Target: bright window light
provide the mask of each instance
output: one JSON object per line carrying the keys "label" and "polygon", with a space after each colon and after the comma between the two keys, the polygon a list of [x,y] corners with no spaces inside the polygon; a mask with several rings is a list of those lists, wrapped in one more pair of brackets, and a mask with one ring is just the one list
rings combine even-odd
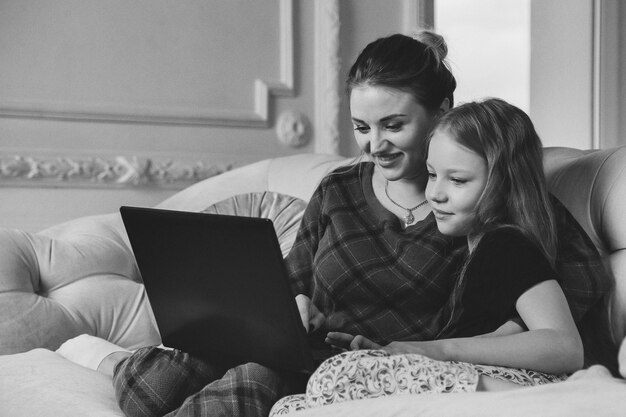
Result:
{"label": "bright window light", "polygon": [[528,112],[530,101],[530,0],[435,0],[435,30],[446,38],[449,50],[448,59],[458,84],[455,96],[456,103],[481,99],[487,97],[499,97]]}

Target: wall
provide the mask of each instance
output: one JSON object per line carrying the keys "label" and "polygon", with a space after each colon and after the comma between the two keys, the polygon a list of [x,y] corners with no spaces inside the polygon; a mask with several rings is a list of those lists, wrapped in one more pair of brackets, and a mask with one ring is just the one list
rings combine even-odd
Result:
{"label": "wall", "polygon": [[[121,204],[151,206],[195,181],[259,159],[305,152],[357,154],[343,88],[346,72],[359,51],[371,40],[395,32],[407,32],[421,24],[432,23],[433,0],[265,0],[257,3],[243,0],[127,1],[65,0],[5,0],[0,3],[0,227],[14,227],[32,231],[83,215],[116,211]],[[532,0],[531,114],[549,144],[589,148],[595,137],[603,136],[600,147],[619,142],[623,128],[620,115],[624,94],[623,72],[613,70],[624,66],[623,31],[619,24],[624,7],[614,0]],[[593,64],[598,26],[593,13],[599,2],[605,5],[601,15],[610,34],[603,37],[604,76],[599,78]],[[608,60],[621,47],[618,58]],[[601,98],[595,85],[603,85]]]}
{"label": "wall", "polygon": [[549,146],[566,146],[584,149],[593,148],[605,148],[626,145],[626,134],[624,122],[625,84],[624,68],[626,64],[626,30],[621,23],[626,17],[626,9],[620,0],[532,0],[531,15],[531,98],[530,113],[540,135]]}
{"label": "wall", "polygon": [[626,75],[623,69],[626,68],[626,29],[622,23],[626,18],[626,8],[621,0],[596,0],[594,9],[596,29],[598,39],[595,45],[598,56],[597,64],[594,69],[597,74],[596,81],[596,104],[594,115],[597,121],[596,135],[597,147],[607,148],[626,144],[626,124],[624,120],[626,97]]}
{"label": "wall", "polygon": [[115,211],[121,204],[150,206],[199,179],[260,159],[304,152],[352,153],[351,145],[343,146],[340,137],[353,132],[339,120],[346,118],[342,92],[345,61],[351,61],[360,47],[376,36],[400,30],[406,20],[407,3],[415,13],[417,1],[395,0],[383,4],[376,1],[297,0],[231,1],[186,0],[182,2],[159,0],[131,2],[123,0],[61,0],[53,2],[34,0],[5,0],[0,3],[0,225],[34,231],[78,216]]}
{"label": "wall", "polygon": [[530,114],[541,137],[552,146],[569,146],[586,149],[592,147],[592,125],[593,49],[593,6],[591,1],[585,0],[533,0],[531,10],[531,83]]}

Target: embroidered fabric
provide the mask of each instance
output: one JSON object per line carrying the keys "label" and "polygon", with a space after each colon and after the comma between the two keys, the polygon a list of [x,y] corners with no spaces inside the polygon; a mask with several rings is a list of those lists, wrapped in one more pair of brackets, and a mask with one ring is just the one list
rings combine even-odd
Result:
{"label": "embroidered fabric", "polygon": [[436,361],[423,356],[414,354],[392,355],[382,350],[361,350],[341,353],[324,361],[312,375],[307,385],[306,400],[308,407],[315,407],[354,399],[373,398],[395,394],[422,394],[445,393],[475,391],[478,380],[478,373],[468,364]]}
{"label": "embroidered fabric", "polygon": [[288,414],[295,411],[346,401],[394,395],[425,394],[434,394],[476,391],[479,376],[483,375],[525,386],[530,386],[567,380],[565,375],[555,376],[536,371],[503,367],[472,364],[454,361],[437,361],[418,354],[391,354],[382,350],[361,350],[344,352],[328,359],[322,363],[309,379],[305,393],[284,397],[275,404],[270,413],[270,417]]}

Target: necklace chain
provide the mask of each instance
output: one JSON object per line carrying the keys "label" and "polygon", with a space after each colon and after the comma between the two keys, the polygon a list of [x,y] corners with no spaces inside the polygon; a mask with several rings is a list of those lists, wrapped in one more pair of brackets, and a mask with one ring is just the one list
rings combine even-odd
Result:
{"label": "necklace chain", "polygon": [[391,198],[388,192],[389,181],[386,181],[384,190],[387,197],[391,203],[402,209],[407,211],[407,213],[404,217],[404,221],[407,226],[411,224],[416,220],[413,214],[413,211],[421,207],[427,203],[427,200],[425,200],[416,205],[415,207],[409,208],[403,206],[398,203]]}

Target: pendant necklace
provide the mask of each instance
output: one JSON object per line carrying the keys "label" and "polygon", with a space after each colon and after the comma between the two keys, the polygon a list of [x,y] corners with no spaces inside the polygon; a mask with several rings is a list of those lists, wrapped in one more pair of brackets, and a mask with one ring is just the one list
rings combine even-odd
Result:
{"label": "pendant necklace", "polygon": [[413,213],[413,211],[421,207],[427,203],[427,199],[421,202],[414,207],[410,208],[405,207],[399,204],[391,198],[388,192],[388,187],[389,181],[387,181],[385,185],[385,193],[390,202],[402,209],[407,211],[407,213],[404,217],[405,225],[408,226],[412,224],[415,220]]}

